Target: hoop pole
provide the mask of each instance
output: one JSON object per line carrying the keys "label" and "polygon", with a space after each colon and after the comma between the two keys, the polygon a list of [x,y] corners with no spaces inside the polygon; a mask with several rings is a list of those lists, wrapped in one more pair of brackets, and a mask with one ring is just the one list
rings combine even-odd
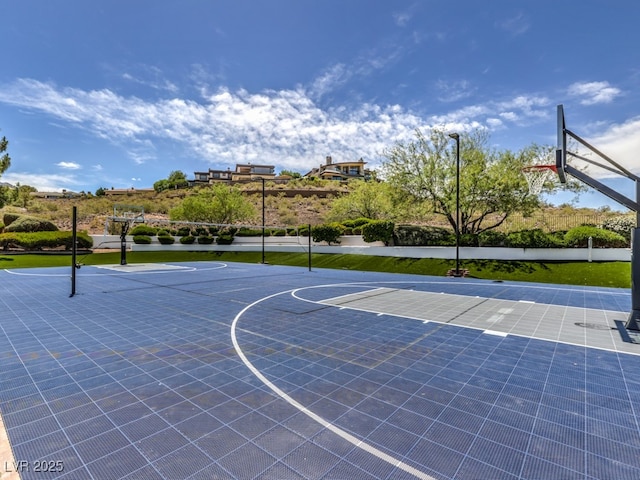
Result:
{"label": "hoop pole", "polygon": [[72,212],[72,227],[71,266],[71,290],[70,297],[74,296],[76,292],[76,274],[77,238],[77,207],[73,205]]}

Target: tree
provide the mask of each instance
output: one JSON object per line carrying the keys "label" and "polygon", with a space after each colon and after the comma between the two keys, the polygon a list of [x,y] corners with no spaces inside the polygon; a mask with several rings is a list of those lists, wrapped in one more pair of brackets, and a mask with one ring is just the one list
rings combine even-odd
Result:
{"label": "tree", "polygon": [[360,218],[366,218],[375,220],[382,219],[391,219],[395,217],[394,197],[394,193],[393,189],[389,184],[372,181],[359,181],[352,183],[356,186],[351,192],[336,199],[332,202],[331,209],[329,216],[330,220],[339,221],[350,220]]}
{"label": "tree", "polygon": [[177,171],[172,171],[167,179],[158,180],[154,183],[153,187],[156,192],[160,192],[165,190],[172,189],[184,188],[188,186],[188,182],[185,173],[181,171],[175,170]]}
{"label": "tree", "polygon": [[21,208],[26,208],[31,200],[31,193],[37,191],[37,188],[27,185],[18,185],[17,188],[16,202]]}
{"label": "tree", "polygon": [[208,188],[201,190],[196,194],[185,198],[180,205],[170,211],[170,220],[184,220],[192,222],[198,222],[220,224],[231,224],[252,218],[255,214],[254,206],[245,198],[240,190],[233,186],[218,184]]}
{"label": "tree", "polygon": [[[481,129],[460,136],[460,234],[477,233],[498,227],[511,215],[516,212],[528,215],[541,205],[540,196],[531,194],[521,170],[524,166],[531,165],[537,157],[546,156],[551,158],[552,148],[532,145],[518,152],[492,150],[487,146],[488,134]],[[433,213],[443,215],[455,231],[456,226],[456,145],[444,130],[432,129],[428,137],[416,130],[416,139],[407,144],[400,142],[384,152],[384,172],[389,183],[412,198],[426,202]],[[546,192],[554,187],[548,185]]]}
{"label": "tree", "polygon": [[[0,176],[9,168],[11,163],[11,159],[9,155],[6,151],[8,147],[8,141],[4,135],[0,141]],[[3,207],[7,200],[9,195],[8,188],[3,186],[0,190],[0,208]]]}
{"label": "tree", "polygon": [[282,176],[289,176],[293,179],[297,179],[302,178],[302,175],[298,172],[292,170],[288,170],[284,169],[286,170],[282,170],[279,175]]}

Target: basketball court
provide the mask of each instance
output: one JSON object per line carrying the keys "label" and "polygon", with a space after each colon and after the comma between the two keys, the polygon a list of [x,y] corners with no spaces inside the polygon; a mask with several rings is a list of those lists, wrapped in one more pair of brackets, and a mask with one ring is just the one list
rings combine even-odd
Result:
{"label": "basketball court", "polygon": [[619,323],[626,320],[631,302],[629,290],[483,281],[466,278],[448,278],[211,262],[157,265],[140,263],[77,269],[77,291],[69,298],[69,270],[56,268],[1,271],[0,370],[0,407],[15,459],[3,470],[20,470],[21,478],[237,479],[351,479],[410,478],[441,479],[640,478],[639,380],[640,346]]}

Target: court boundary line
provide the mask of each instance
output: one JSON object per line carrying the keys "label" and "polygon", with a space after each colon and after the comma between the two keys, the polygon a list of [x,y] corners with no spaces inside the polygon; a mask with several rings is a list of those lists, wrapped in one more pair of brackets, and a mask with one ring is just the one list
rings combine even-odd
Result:
{"label": "court boundary line", "polygon": [[[242,350],[237,339],[236,333],[237,325],[242,316],[250,309],[263,302],[282,295],[290,294],[295,291],[315,287],[302,287],[288,290],[269,295],[253,302],[242,309],[235,317],[232,323],[230,332],[233,346],[240,359],[251,372],[265,385],[269,388],[277,395],[299,411],[340,437],[353,445],[357,448],[361,449],[394,466],[418,478],[425,480],[437,480],[437,479],[395,458],[331,423],[291,397],[263,375],[251,362],[246,356]],[[341,284],[335,284],[332,286],[341,286]]]}

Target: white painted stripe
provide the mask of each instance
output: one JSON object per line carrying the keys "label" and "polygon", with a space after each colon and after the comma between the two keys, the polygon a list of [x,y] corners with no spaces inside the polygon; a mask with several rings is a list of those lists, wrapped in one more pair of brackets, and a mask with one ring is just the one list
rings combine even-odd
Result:
{"label": "white painted stripe", "polygon": [[269,380],[249,361],[241,349],[237,339],[236,333],[237,323],[246,311],[262,302],[281,295],[289,293],[294,294],[298,289],[294,289],[267,296],[248,305],[237,314],[232,323],[231,328],[231,337],[234,348],[242,361],[253,374],[276,394],[291,405],[321,425],[355,446],[404,471],[419,478],[426,480],[436,480],[435,478],[399,460],[367,443],[334,425],[318,415],[288,395]]}
{"label": "white painted stripe", "polygon": [[507,337],[509,333],[496,331],[490,330],[484,330],[483,333],[491,335],[503,337]]}

